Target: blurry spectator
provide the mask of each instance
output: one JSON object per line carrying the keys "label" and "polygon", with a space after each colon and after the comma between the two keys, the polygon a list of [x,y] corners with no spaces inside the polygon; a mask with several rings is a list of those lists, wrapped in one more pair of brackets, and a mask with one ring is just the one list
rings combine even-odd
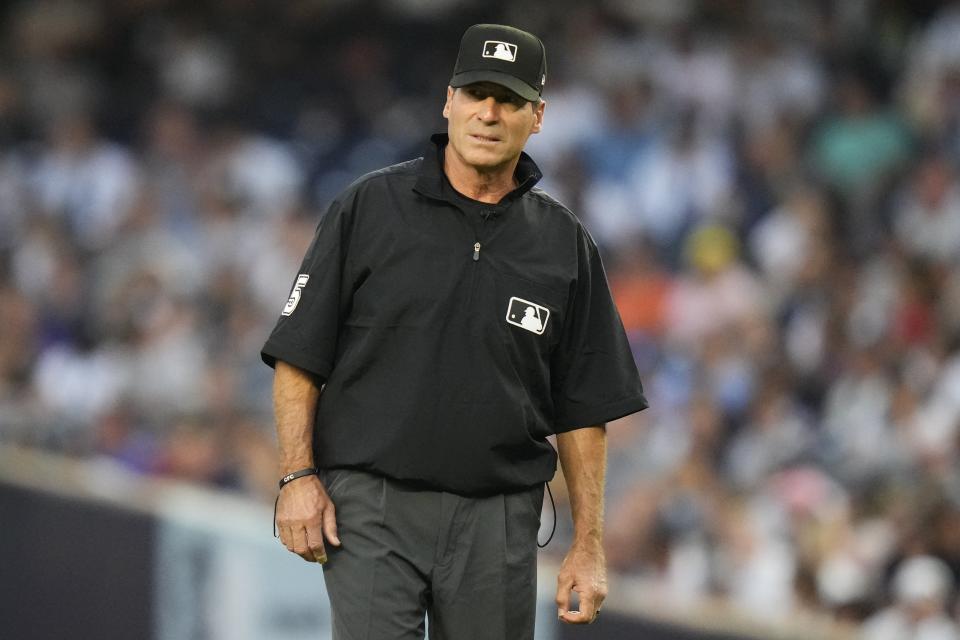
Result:
{"label": "blurry spectator", "polygon": [[918,31],[908,51],[907,63],[900,79],[900,97],[904,104],[906,112],[914,121],[926,139],[937,146],[946,150],[954,162],[960,161],[960,69],[960,48],[956,45],[960,40],[960,4],[948,1],[928,24]]}
{"label": "blurry spectator", "polygon": [[814,254],[819,250],[821,245],[829,241],[825,206],[821,194],[812,187],[794,189],[788,193],[782,204],[765,216],[754,228],[749,237],[751,253],[766,280],[768,294],[772,294],[777,303],[782,302],[785,296],[796,290],[800,284],[804,269]]}
{"label": "blurry spectator", "polygon": [[736,68],[731,48],[725,34],[705,29],[693,29],[688,23],[675,27],[669,40],[655,50],[649,66],[655,87],[665,97],[671,108],[677,112],[697,115],[682,126],[681,138],[687,138],[691,129],[699,129],[711,136],[730,123],[736,101]]}
{"label": "blurry spectator", "polygon": [[667,310],[667,338],[679,348],[695,349],[703,339],[714,333],[737,328],[752,316],[763,312],[763,305],[760,286],[754,276],[739,261],[739,243],[729,230],[721,226],[705,225],[692,232],[686,241],[684,255],[690,270],[677,281],[671,292]]}
{"label": "blurry spectator", "polygon": [[586,169],[593,179],[605,179],[621,182],[628,177],[627,170],[643,153],[654,132],[652,128],[660,115],[656,112],[662,107],[653,103],[655,97],[646,78],[639,78],[623,86],[619,86],[611,90],[607,97],[608,110],[603,119],[603,128],[581,141],[585,158]]}
{"label": "blurry spectator", "polygon": [[22,84],[23,101],[32,124],[42,126],[63,119],[69,119],[79,113],[88,113],[106,105],[103,68],[91,63],[92,54],[106,37],[107,9],[96,3],[73,2],[68,0],[40,0],[36,2],[11,3],[4,8],[8,19],[4,21],[5,35],[13,46],[9,50],[9,58]]}
{"label": "blurry spectator", "polygon": [[139,423],[136,413],[131,406],[119,402],[100,415],[96,425],[95,441],[93,445],[95,452],[120,462],[127,468],[140,473],[159,473],[161,469],[163,443],[152,430]]}
{"label": "blurry spectator", "polygon": [[825,82],[822,70],[808,47],[796,42],[790,42],[769,31],[762,31],[738,42],[739,72],[742,86],[737,98],[742,104],[738,112],[743,120],[743,124],[753,130],[766,129],[773,126],[787,118],[792,120],[808,118],[816,114],[823,101]]}
{"label": "blurry spectator", "polygon": [[197,107],[212,108],[225,106],[236,83],[236,72],[230,48],[217,33],[205,29],[198,15],[182,15],[176,22],[156,25],[156,41],[146,44],[159,67],[159,75],[165,89],[165,93],[173,99]]}
{"label": "blurry spectator", "polygon": [[135,200],[138,179],[136,164],[125,149],[100,137],[89,115],[78,113],[54,120],[49,131],[49,149],[43,153],[31,178],[33,194],[46,214],[64,222],[83,249],[99,249],[109,243],[123,222]]}
{"label": "blurry spectator", "polygon": [[878,205],[887,181],[906,161],[911,148],[911,138],[900,116],[886,108],[879,102],[876,90],[864,77],[848,70],[838,77],[834,91],[834,108],[813,133],[811,144],[811,159],[817,174],[841,196],[849,208],[849,220],[844,220],[850,245],[858,254],[873,248],[880,239]]}
{"label": "blurry spectator", "polygon": [[35,372],[35,384],[39,398],[55,413],[56,419],[66,427],[75,427],[91,423],[116,402],[122,391],[124,380],[124,372],[115,354],[87,349],[77,349],[64,343],[45,350],[37,362]]}
{"label": "blurry spectator", "polygon": [[302,170],[285,144],[263,135],[258,135],[232,123],[225,123],[218,128],[217,134],[214,138],[215,150],[206,180],[208,184],[219,190],[219,196],[228,198],[247,215],[254,217],[265,216],[275,216],[288,210],[299,201],[303,184]]}
{"label": "blurry spectator", "polygon": [[216,425],[194,417],[185,417],[176,421],[167,440],[160,465],[159,472],[182,479],[233,488],[236,484],[235,469],[229,465],[230,461],[223,453],[226,448],[226,433]]}
{"label": "blurry spectator", "polygon": [[802,182],[800,158],[802,152],[801,131],[804,121],[783,116],[767,126],[746,129],[738,142],[737,157],[735,208],[735,220],[742,229],[748,232],[768,215],[771,209],[777,207],[780,198],[792,199],[791,192],[801,190],[796,184]]}
{"label": "blurry spectator", "polygon": [[655,136],[653,126],[656,106],[651,104],[653,97],[647,80],[639,81],[615,88],[609,99],[609,112],[601,120],[603,128],[579,141],[578,155],[581,165],[580,170],[588,179],[584,201],[586,209],[585,217],[593,233],[601,243],[611,247],[619,247],[636,234],[643,231],[646,227],[642,208],[638,209],[637,195],[630,187],[631,168],[642,160]]}
{"label": "blurry spectator", "polygon": [[160,103],[153,106],[147,115],[143,133],[146,140],[144,155],[145,174],[144,179],[145,197],[153,204],[160,219],[156,221],[178,235],[187,235],[192,232],[205,176],[204,169],[208,154],[200,124],[194,113],[182,106],[172,103]]}
{"label": "blurry spectator", "polygon": [[686,230],[727,213],[733,180],[733,158],[726,140],[720,137],[709,135],[697,129],[695,111],[683,111],[665,132],[661,132],[632,165],[631,179],[640,228],[666,250],[675,247]]}
{"label": "blurry spectator", "polygon": [[784,619],[794,608],[793,586],[796,567],[795,552],[788,542],[775,527],[771,527],[762,501],[755,504],[736,504],[723,511],[717,562],[717,578],[723,590],[739,610],[761,619]]}
{"label": "blurry spectator", "polygon": [[889,419],[890,403],[892,392],[891,382],[883,368],[877,354],[872,349],[862,349],[850,354],[846,371],[832,386],[824,407],[824,433],[827,438],[831,466],[847,481],[861,483],[883,474],[896,456]]}
{"label": "blurry spectator", "polygon": [[666,306],[671,286],[670,276],[658,265],[655,248],[648,242],[640,239],[624,248],[613,265],[608,275],[612,293],[629,337],[649,340],[661,338],[666,325]]}
{"label": "blurry spectator", "polygon": [[[636,471],[635,480],[624,489],[625,479],[620,474],[627,469],[616,454],[611,459],[611,485],[619,494],[619,500],[611,506],[607,527],[607,555],[610,566],[623,571],[641,573],[650,565],[665,569],[661,562],[669,558],[671,543],[684,544],[692,539],[688,536],[707,535],[712,529],[716,510],[722,499],[721,488],[716,484],[715,463],[716,449],[723,434],[722,415],[707,394],[699,394],[677,420],[664,418],[662,424],[630,447]],[[669,534],[666,539],[661,538],[665,532]]]}
{"label": "blurry spectator", "polygon": [[782,375],[772,370],[762,383],[762,388],[755,397],[748,421],[733,437],[726,451],[726,475],[733,486],[745,491],[753,491],[761,488],[763,482],[775,472],[791,463],[799,461],[811,451],[814,441],[814,433],[794,399],[790,395]]}
{"label": "blurry spectator", "polygon": [[154,289],[153,296],[137,321],[134,348],[126,354],[126,381],[131,395],[142,407],[160,416],[176,413],[194,412],[203,409],[206,400],[203,382],[207,364],[207,354],[204,349],[195,309],[161,289]]}
{"label": "blurry spectator", "polygon": [[875,92],[863,77],[848,71],[839,77],[835,86],[834,110],[815,132],[812,144],[813,158],[816,168],[825,179],[847,197],[855,198],[867,191],[878,187],[878,181],[885,177],[906,159],[910,142],[903,124],[896,115],[879,106]]}
{"label": "blurry spectator", "polygon": [[893,585],[894,603],[876,614],[866,621],[861,636],[864,640],[955,640],[960,637],[960,628],[949,618],[945,609],[954,582],[949,570],[943,562],[930,556],[915,556],[904,561],[894,574]]}
{"label": "blurry spectator", "polygon": [[946,157],[941,154],[928,156],[914,171],[909,186],[898,202],[894,214],[894,226],[897,239],[910,254],[916,257],[943,263],[960,261],[960,188],[953,168]]}

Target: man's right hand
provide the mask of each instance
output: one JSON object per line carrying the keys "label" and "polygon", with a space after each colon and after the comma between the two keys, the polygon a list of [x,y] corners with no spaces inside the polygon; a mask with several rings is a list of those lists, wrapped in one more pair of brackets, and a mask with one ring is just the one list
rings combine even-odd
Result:
{"label": "man's right hand", "polygon": [[334,505],[317,475],[311,475],[294,480],[286,485],[280,490],[277,507],[277,523],[281,542],[292,552],[310,562],[325,563],[327,559],[324,542],[324,538],[336,547],[342,543],[338,539]]}

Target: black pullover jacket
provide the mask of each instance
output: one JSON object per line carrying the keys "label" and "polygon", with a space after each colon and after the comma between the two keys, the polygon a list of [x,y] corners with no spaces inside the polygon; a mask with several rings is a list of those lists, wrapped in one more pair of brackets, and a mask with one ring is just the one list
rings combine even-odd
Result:
{"label": "black pullover jacket", "polygon": [[546,436],[615,419],[647,407],[639,376],[593,240],[573,213],[534,185],[542,175],[530,157],[523,153],[515,174],[519,187],[494,206],[455,193],[442,170],[446,135],[436,135],[425,156],[366,175],[351,185],[332,203],[320,223],[282,315],[260,354],[269,366],[279,359],[314,374],[323,387],[314,432],[314,458],[320,468],[352,467],[367,470],[422,487],[468,495],[483,495],[520,490],[551,479],[558,459]]}

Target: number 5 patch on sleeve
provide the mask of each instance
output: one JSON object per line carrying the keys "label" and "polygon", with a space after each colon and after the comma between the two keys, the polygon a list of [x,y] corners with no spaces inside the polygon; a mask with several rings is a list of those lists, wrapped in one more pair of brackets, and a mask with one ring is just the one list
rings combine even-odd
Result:
{"label": "number 5 patch on sleeve", "polygon": [[296,308],[301,298],[302,290],[309,279],[309,274],[299,274],[292,291],[282,311],[282,315],[286,316],[290,316]]}

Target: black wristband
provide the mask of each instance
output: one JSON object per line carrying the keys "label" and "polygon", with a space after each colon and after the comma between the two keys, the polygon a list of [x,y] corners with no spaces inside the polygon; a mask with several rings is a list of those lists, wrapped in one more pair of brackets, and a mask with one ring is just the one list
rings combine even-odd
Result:
{"label": "black wristband", "polygon": [[286,475],[281,478],[279,482],[279,488],[282,489],[285,485],[294,480],[309,475],[316,475],[318,471],[316,468],[305,468]]}
{"label": "black wristband", "polygon": [[[279,482],[279,489],[282,489],[285,485],[294,480],[309,475],[318,475],[318,469],[314,468],[305,468],[286,475],[281,478]],[[279,492],[274,504],[273,525],[273,533],[274,537],[278,537],[276,524],[277,516],[277,508],[279,500]]]}

